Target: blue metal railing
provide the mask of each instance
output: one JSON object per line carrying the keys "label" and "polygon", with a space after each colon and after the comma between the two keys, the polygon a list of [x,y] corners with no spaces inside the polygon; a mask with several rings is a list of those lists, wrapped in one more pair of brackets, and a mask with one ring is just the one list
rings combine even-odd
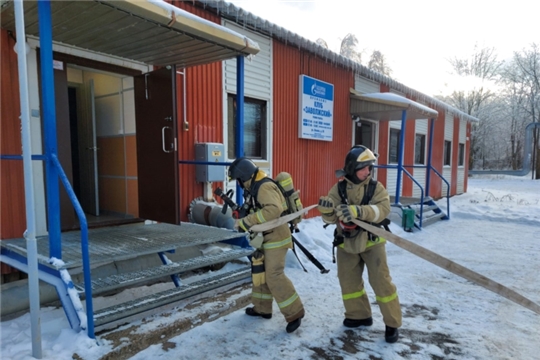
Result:
{"label": "blue metal railing", "polygon": [[[450,198],[449,193],[450,189],[449,182],[434,168],[430,165],[401,165],[401,169],[420,189],[420,214],[419,227],[422,228],[423,212],[424,200],[425,196],[428,196],[428,185],[426,185],[426,192],[420,184],[404,167],[421,168],[427,169],[426,177],[429,178],[429,170],[433,170],[447,185],[447,191],[446,195],[447,201],[447,216],[450,220]],[[378,168],[391,169],[399,169],[400,165],[375,165],[374,167]],[[395,204],[400,204],[397,196],[395,199]],[[399,193],[400,189],[396,189],[396,193]],[[430,184],[427,180],[425,184]]]}
{"label": "blue metal railing", "polygon": [[86,313],[87,315],[87,330],[89,338],[95,338],[94,331],[93,308],[91,278],[88,239],[88,226],[85,214],[60,163],[56,155],[51,153],[50,159],[56,169],[71,202],[75,210],[80,222],[81,236],[81,247],[85,288]]}
{"label": "blue metal railing", "polygon": [[[56,155],[52,154],[48,156],[56,172],[65,189],[79,219],[81,231],[81,246],[85,286],[87,325],[88,336],[95,339],[94,329],[92,296],[91,279],[89,255],[88,226],[85,214],[63,169]],[[22,155],[0,155],[0,159],[5,160],[22,160]],[[62,243],[59,236],[57,241],[52,235],[49,235],[49,240],[50,246],[55,243],[57,247]],[[32,155],[32,160],[46,160],[45,155]],[[61,251],[59,256],[54,256],[61,260]]]}

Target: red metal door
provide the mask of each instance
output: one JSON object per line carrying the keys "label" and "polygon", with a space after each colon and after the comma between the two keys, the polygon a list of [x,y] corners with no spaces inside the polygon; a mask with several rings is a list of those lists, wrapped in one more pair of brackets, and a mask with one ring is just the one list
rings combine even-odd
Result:
{"label": "red metal door", "polygon": [[170,66],[151,72],[134,77],[136,127],[139,217],[151,220],[175,224],[180,224],[178,184],[178,169],[176,136],[177,132],[176,121],[176,99],[175,66]]}

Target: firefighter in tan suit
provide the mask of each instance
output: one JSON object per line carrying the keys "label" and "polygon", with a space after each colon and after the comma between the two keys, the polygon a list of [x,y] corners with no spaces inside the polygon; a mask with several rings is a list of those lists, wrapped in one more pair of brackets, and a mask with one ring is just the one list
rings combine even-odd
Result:
{"label": "firefighter in tan suit", "polygon": [[[366,147],[358,145],[352,148],[346,156],[344,169],[336,171],[336,176],[345,178],[332,187],[328,195],[320,198],[318,208],[322,215],[323,221],[328,224],[336,224],[336,228],[334,244],[337,248],[337,266],[345,312],[344,326],[348,327],[371,326],[373,322],[371,309],[367,293],[364,287],[363,274],[364,266],[367,267],[369,283],[373,289],[386,326],[385,337],[387,342],[392,343],[398,340],[398,329],[402,324],[402,315],[396,287],[392,282],[387,262],[385,247],[386,240],[369,233],[351,222],[352,218],[376,224],[384,220],[390,212],[390,204],[388,192],[381,183],[371,179],[371,172],[377,157]],[[368,199],[370,191],[373,195]]]}
{"label": "firefighter in tan suit", "polygon": [[[288,224],[285,224],[263,233],[264,238],[262,246],[252,257],[253,266],[257,257],[264,259],[264,273],[265,281],[254,281],[252,289],[252,302],[254,306],[246,308],[246,314],[252,316],[259,316],[269,320],[272,316],[272,304],[274,298],[287,322],[286,330],[289,334],[299,327],[304,316],[304,308],[301,300],[289,278],[284,274],[286,252],[293,247],[292,239]],[[245,201],[249,203],[252,211],[246,216],[235,221],[235,227],[247,232],[251,226],[279,218],[286,207],[286,200],[275,183],[268,178],[265,172],[261,170],[249,159],[242,157],[235,160],[229,168],[228,174],[231,179],[236,179],[244,191]]]}

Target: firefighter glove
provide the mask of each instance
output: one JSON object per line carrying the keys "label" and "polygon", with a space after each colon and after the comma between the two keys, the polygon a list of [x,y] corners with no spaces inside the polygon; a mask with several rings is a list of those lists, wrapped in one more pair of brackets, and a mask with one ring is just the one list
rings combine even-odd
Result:
{"label": "firefighter glove", "polygon": [[353,219],[358,219],[361,215],[361,209],[360,207],[356,205],[351,205],[341,204],[337,206],[337,210],[336,214],[340,221],[347,223],[352,222]]}
{"label": "firefighter glove", "polygon": [[247,232],[249,229],[248,225],[247,227],[246,225],[242,219],[236,219],[234,225],[234,230],[242,232]]}
{"label": "firefighter glove", "polygon": [[318,203],[318,209],[321,214],[325,216],[332,216],[334,213],[334,204],[331,198],[327,196],[321,196]]}

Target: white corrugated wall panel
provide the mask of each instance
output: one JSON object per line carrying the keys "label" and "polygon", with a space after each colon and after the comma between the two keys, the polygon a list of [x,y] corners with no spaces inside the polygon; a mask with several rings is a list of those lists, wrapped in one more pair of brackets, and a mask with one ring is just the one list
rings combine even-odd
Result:
{"label": "white corrugated wall panel", "polygon": [[361,76],[359,74],[355,74],[355,87],[354,85],[355,90],[363,94],[368,93],[379,93],[380,91],[380,84],[376,82],[372,81]]}
{"label": "white corrugated wall panel", "polygon": [[[390,196],[395,196],[397,179],[397,169],[388,169],[387,172],[387,189],[389,192]],[[396,120],[392,121],[389,121],[389,128],[392,129],[401,129],[401,120]],[[402,175],[402,179],[400,189],[400,194],[402,194],[403,178],[403,173]],[[397,163],[393,164],[390,165],[397,165]]]}
{"label": "white corrugated wall panel", "polygon": [[456,189],[457,194],[461,194],[464,193],[465,173],[465,167],[468,158],[467,154],[466,143],[466,134],[467,120],[460,120],[459,131],[459,143],[464,145],[464,165],[458,167],[458,171]]}
{"label": "white corrugated wall panel", "polygon": [[[421,134],[426,135],[425,145],[424,148],[425,154],[424,165],[427,164],[427,146],[428,138],[427,140],[428,119],[419,119],[415,121],[415,134]],[[426,168],[414,168],[413,172],[413,176],[419,183],[425,191],[426,175]],[[413,197],[421,197],[421,189],[413,182]]]}
{"label": "white corrugated wall panel", "polygon": [[[245,59],[245,73],[244,88],[245,96],[270,101],[272,93],[272,62],[271,39],[238,26],[228,21],[224,21],[223,25],[228,28],[246,36],[257,42],[260,48],[260,52],[255,56]],[[236,94],[236,59],[224,60],[224,69],[225,89],[227,93]]]}
{"label": "white corrugated wall panel", "polygon": [[[447,141],[453,141],[453,131],[454,119],[452,114],[447,113],[445,117],[445,121],[444,138]],[[451,186],[451,173],[452,165],[455,159],[454,160],[451,153],[450,166],[444,166],[442,176],[447,180]],[[442,180],[442,191],[441,195],[446,196],[448,188],[447,184]],[[457,145],[452,143],[452,148]],[[444,143],[442,145],[444,148]],[[443,153],[444,155],[444,150]]]}
{"label": "white corrugated wall panel", "polygon": [[[271,164],[272,144],[272,98],[273,85],[272,78],[272,41],[270,38],[246,29],[224,19],[223,26],[248,37],[258,43],[260,51],[257,55],[245,58],[244,65],[244,96],[252,98],[267,101],[267,126],[268,164]],[[236,84],[237,64],[236,58],[223,61],[224,95],[224,141],[225,149],[228,149],[227,122],[227,94],[237,94]],[[224,182],[226,192],[229,189],[236,189],[236,181]],[[259,167],[271,176],[271,168],[267,166]],[[234,159],[227,159],[231,161]]]}

